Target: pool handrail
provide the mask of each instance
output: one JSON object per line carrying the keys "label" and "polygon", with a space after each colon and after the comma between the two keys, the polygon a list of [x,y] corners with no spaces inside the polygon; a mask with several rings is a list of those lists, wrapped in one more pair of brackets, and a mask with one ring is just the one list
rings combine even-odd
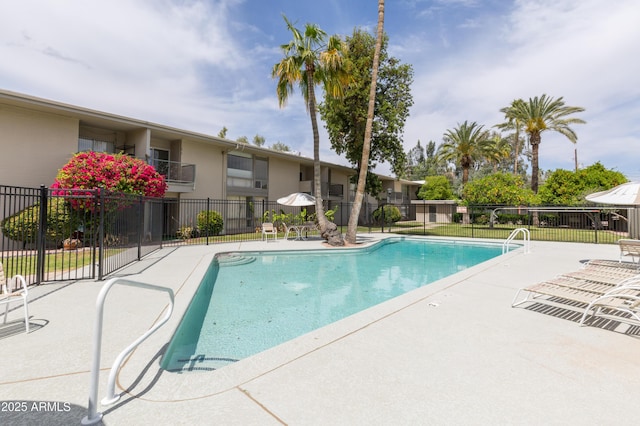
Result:
{"label": "pool handrail", "polygon": [[122,278],[112,278],[104,284],[98,296],[96,303],[97,314],[94,329],[94,339],[93,356],[91,372],[91,380],[88,407],[88,414],[80,421],[84,425],[94,425],[102,420],[102,413],[97,413],[97,397],[99,381],[101,342],[104,306],[105,298],[112,287],[116,284],[141,288],[158,291],[163,291],[169,294],[170,302],[165,316],[145,333],[133,342],[118,355],[111,368],[107,386],[107,395],[100,403],[104,405],[109,405],[114,403],[120,398],[121,394],[115,395],[115,382],[118,371],[125,357],[159,328],[168,321],[173,311],[174,303],[174,295],[173,290],[169,288],[145,283]]}
{"label": "pool handrail", "polygon": [[519,234],[521,233],[523,234],[524,248],[524,253],[526,254],[530,253],[530,231],[525,228],[515,228],[511,233],[508,238],[504,241],[502,249],[502,253],[504,254],[508,252],[510,242]]}

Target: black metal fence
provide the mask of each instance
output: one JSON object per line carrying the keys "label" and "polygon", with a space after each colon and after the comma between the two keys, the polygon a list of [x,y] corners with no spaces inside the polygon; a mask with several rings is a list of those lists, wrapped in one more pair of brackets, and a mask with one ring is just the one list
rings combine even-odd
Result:
{"label": "black metal fence", "polygon": [[396,232],[414,234],[478,238],[506,239],[515,228],[525,228],[529,230],[532,240],[613,244],[621,238],[629,237],[630,226],[629,215],[632,209],[627,206],[593,207],[559,206],[534,206],[530,207],[498,206],[458,206],[454,204],[430,204],[426,201],[415,203],[411,206],[416,209],[414,219],[396,224],[392,229]]}
{"label": "black metal fence", "polygon": [[[158,199],[94,190],[76,191],[0,186],[0,258],[7,275],[21,274],[32,284],[47,281],[78,279],[100,279],[161,247],[239,241],[261,240],[261,223],[270,222],[293,224],[313,220],[315,206],[291,207],[265,201],[243,201],[204,199]],[[530,231],[532,240],[565,241],[596,243],[612,243],[629,235],[628,211],[626,207],[595,208],[564,207],[458,206],[451,202],[432,203],[426,202],[394,206],[389,215],[379,214],[382,205],[363,203],[359,220],[360,232],[393,232],[402,234],[504,239],[516,228],[525,227]],[[325,207],[341,231],[345,233],[352,204],[328,202]]]}

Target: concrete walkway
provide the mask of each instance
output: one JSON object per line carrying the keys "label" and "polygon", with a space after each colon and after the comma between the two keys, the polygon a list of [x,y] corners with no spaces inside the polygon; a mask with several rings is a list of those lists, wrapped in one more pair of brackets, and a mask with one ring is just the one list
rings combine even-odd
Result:
{"label": "concrete walkway", "polygon": [[[580,267],[580,261],[591,259],[618,259],[618,247],[610,245],[532,242],[531,253],[513,252],[406,294],[264,352],[214,372],[169,373],[159,368],[159,359],[216,252],[251,250],[322,249],[321,241],[276,241],[162,249],[119,273],[135,280],[170,287],[176,293],[175,310],[169,322],[139,347],[126,362],[118,375],[117,392],[127,391],[114,406],[99,406],[105,425],[189,425],[200,424],[241,425],[494,425],[498,424],[547,425],[585,424],[602,425],[634,422],[640,415],[640,329],[613,321],[580,328],[578,311],[549,308],[542,304],[510,308],[516,289]],[[20,308],[12,309],[7,325],[0,324],[0,351],[3,361],[0,370],[0,425],[32,424],[59,425],[78,424],[87,413],[96,298],[104,282],[83,281],[47,284],[30,289],[31,334],[25,335]],[[105,396],[108,370],[119,352],[158,321],[167,305],[167,295],[133,288],[115,286],[107,297],[98,400]],[[362,241],[373,241],[381,235],[361,235]]]}

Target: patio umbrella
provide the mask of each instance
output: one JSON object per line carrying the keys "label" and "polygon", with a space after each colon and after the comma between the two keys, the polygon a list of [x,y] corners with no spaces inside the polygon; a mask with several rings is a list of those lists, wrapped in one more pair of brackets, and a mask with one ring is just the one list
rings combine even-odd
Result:
{"label": "patio umbrella", "polygon": [[640,206],[640,181],[635,182],[629,182],[617,186],[608,190],[594,193],[586,196],[586,200],[600,204],[610,204],[624,206]]}
{"label": "patio umbrella", "polygon": [[308,206],[315,205],[315,197],[305,193],[293,193],[289,195],[278,199],[277,203],[288,206]]}

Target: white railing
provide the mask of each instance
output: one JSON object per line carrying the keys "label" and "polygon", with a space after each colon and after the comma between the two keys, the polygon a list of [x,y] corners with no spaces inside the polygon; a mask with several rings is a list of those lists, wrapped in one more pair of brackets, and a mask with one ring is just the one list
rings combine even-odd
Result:
{"label": "white railing", "polygon": [[502,249],[502,253],[505,254],[509,249],[510,242],[514,240],[517,235],[521,233],[523,234],[524,248],[524,253],[527,254],[530,252],[530,231],[525,228],[515,228],[511,233],[508,238],[504,241]]}
{"label": "white railing", "polygon": [[113,285],[118,284],[158,291],[162,291],[168,293],[170,299],[170,303],[167,312],[163,318],[145,333],[133,342],[118,355],[111,368],[108,381],[107,390],[107,396],[101,401],[102,405],[109,405],[115,403],[121,396],[115,394],[115,383],[117,374],[120,367],[126,356],[158,329],[168,321],[172,313],[174,305],[174,294],[172,290],[168,288],[120,278],[113,278],[104,285],[99,294],[96,303],[97,313],[94,331],[94,340],[93,357],[91,373],[91,381],[87,416],[82,419],[81,423],[84,425],[90,425],[98,423],[102,420],[102,413],[97,413],[97,398],[99,379],[101,345],[104,304],[106,296]]}

